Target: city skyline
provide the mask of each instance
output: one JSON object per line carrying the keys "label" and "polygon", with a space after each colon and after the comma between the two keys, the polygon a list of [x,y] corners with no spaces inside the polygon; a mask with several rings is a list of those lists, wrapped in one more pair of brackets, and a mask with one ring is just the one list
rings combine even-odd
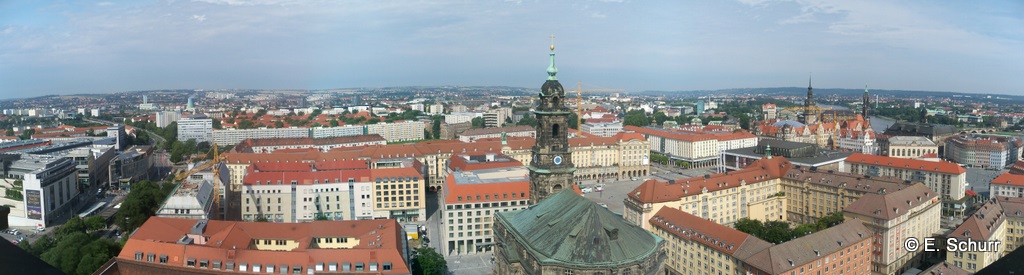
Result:
{"label": "city skyline", "polygon": [[0,98],[16,98],[52,94],[94,93],[166,89],[324,89],[358,87],[425,86],[500,86],[537,87],[547,62],[548,35],[554,34],[561,81],[584,83],[584,88],[612,88],[630,91],[659,90],[692,90],[800,86],[812,72],[816,88],[858,88],[868,84],[874,89],[944,91],[1024,95],[1024,85],[1013,78],[1024,72],[1024,31],[1023,4],[1009,1],[993,1],[982,4],[914,2],[894,3],[834,3],[771,1],[638,3],[631,1],[572,1],[566,2],[508,1],[489,3],[450,1],[355,3],[287,1],[196,0],[178,1],[52,3],[0,2],[0,94]]}

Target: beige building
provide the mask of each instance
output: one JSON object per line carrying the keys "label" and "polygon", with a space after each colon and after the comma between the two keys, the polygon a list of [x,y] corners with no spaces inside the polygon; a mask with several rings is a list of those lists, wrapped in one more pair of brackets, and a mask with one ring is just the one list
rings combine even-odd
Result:
{"label": "beige building", "polygon": [[388,142],[396,142],[420,140],[425,139],[424,132],[426,125],[423,121],[404,121],[402,122],[398,122],[388,123],[384,122],[375,124],[370,124],[366,125],[366,134],[377,134],[384,138]]}
{"label": "beige building", "polygon": [[996,199],[1006,216],[1005,237],[1003,241],[1004,247],[1002,256],[1005,256],[1020,247],[1024,245],[1024,198],[1018,197],[998,197],[997,195]]}
{"label": "beige building", "polygon": [[665,263],[667,274],[739,274],[744,269],[742,260],[747,258],[773,245],[772,244],[743,232],[734,229],[693,215],[684,211],[674,208],[663,208],[654,214],[647,224],[650,231],[665,240],[664,250],[667,257]]}
{"label": "beige building", "polygon": [[782,190],[786,195],[787,201],[787,216],[790,221],[801,223],[813,223],[819,218],[835,212],[839,212],[865,194],[870,193],[878,194],[895,191],[906,186],[901,179],[887,176],[868,176],[857,174],[832,171],[812,170],[805,168],[797,168],[789,170],[781,180]]}
{"label": "beige building", "polygon": [[897,190],[888,190],[881,194],[868,193],[845,208],[843,213],[847,220],[859,220],[874,233],[871,274],[901,274],[910,268],[918,266],[924,254],[921,249],[912,253],[904,248],[906,238],[915,238],[919,240],[932,236],[940,231],[940,208],[939,194],[931,190],[923,184],[919,183]]}
{"label": "beige building", "polygon": [[938,150],[938,146],[936,143],[925,137],[917,136],[896,136],[888,138],[888,139],[882,153],[890,157],[899,158],[908,158],[913,159],[930,156],[928,154],[934,154],[937,158]]}
{"label": "beige building", "polygon": [[678,209],[719,224],[729,225],[741,218],[749,218],[763,221],[786,220],[786,198],[781,192],[780,179],[792,165],[784,158],[767,158],[756,162],[742,170],[693,178],[668,181],[648,180],[626,195],[623,218],[632,223],[650,230],[649,219],[665,207]]}
{"label": "beige building", "polygon": [[620,180],[649,175],[650,168],[649,157],[650,147],[649,142],[638,133],[620,133],[609,137],[597,137],[575,138],[569,140],[572,153],[572,160],[577,169],[574,175],[576,181],[591,180]]}
{"label": "beige building", "polygon": [[745,131],[728,131],[720,127],[691,128],[676,130],[669,130],[646,127],[626,126],[624,130],[642,134],[650,143],[651,152],[667,156],[671,159],[682,161],[691,167],[698,168],[719,166],[722,151],[757,146],[757,137]]}
{"label": "beige building", "polygon": [[1000,204],[990,200],[982,206],[974,213],[967,217],[947,238],[956,239],[961,242],[972,242],[982,244],[976,248],[968,248],[963,251],[947,251],[946,262],[969,272],[977,272],[1003,256],[1005,252],[1002,242],[1005,238],[1007,217]]}
{"label": "beige building", "polygon": [[263,163],[252,164],[248,169],[239,193],[241,221],[255,221],[263,219],[273,222],[299,222],[312,221],[317,219],[338,220],[373,219],[373,199],[370,195],[371,184],[370,171],[364,166],[358,166],[359,162],[352,163],[353,167],[345,167],[346,162],[323,162],[316,164],[296,162],[274,163]]}
{"label": "beige building", "polygon": [[853,154],[845,160],[845,171],[852,173],[874,176],[892,176],[913,182],[923,182],[931,189],[939,193],[942,200],[947,201],[958,201],[964,197],[966,189],[966,169],[955,163],[943,161],[936,162],[861,154]]}

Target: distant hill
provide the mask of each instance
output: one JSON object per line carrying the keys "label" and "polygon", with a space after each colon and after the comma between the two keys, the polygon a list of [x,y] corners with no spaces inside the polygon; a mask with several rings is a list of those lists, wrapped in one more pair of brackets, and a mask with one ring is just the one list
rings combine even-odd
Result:
{"label": "distant hill", "polygon": [[[807,87],[776,87],[774,88],[741,88],[710,90],[672,91],[642,91],[635,94],[651,95],[693,97],[710,95],[717,96],[740,95],[792,96],[799,96],[806,95]],[[933,91],[889,90],[869,89],[872,98],[876,95],[888,98],[957,98],[970,99],[977,102],[996,101],[1002,102],[1011,101],[1018,103],[1024,103],[1024,96],[1019,96],[999,94],[979,94],[955,92]],[[864,89],[820,88],[814,88],[815,97],[824,98],[833,95],[841,97],[860,97],[863,93]]]}

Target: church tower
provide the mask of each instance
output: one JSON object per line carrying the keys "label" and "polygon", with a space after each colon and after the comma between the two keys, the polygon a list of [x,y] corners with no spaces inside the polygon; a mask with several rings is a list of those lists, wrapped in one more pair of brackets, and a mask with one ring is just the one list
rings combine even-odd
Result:
{"label": "church tower", "polygon": [[815,107],[815,103],[813,95],[813,90],[811,84],[811,80],[809,77],[809,82],[807,94],[807,97],[805,101],[804,120],[804,124],[809,125],[816,124],[818,119],[817,115],[814,111]]}
{"label": "church tower", "polygon": [[862,116],[867,122],[869,119],[869,114],[870,102],[869,104],[870,99],[868,89],[866,84],[862,100]]}
{"label": "church tower", "polygon": [[531,185],[529,202],[535,204],[565,188],[572,188],[574,168],[568,143],[568,122],[571,111],[565,104],[565,93],[563,88],[556,78],[557,70],[554,59],[555,57],[553,41],[552,42],[550,56],[550,64],[547,70],[549,76],[541,88],[539,96],[539,103],[534,112],[537,121],[536,132],[536,144],[531,148],[532,160],[529,165]]}

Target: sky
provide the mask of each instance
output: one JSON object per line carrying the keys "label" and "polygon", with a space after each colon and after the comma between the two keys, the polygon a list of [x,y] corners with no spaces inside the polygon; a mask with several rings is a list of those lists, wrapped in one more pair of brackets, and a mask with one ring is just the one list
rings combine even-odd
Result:
{"label": "sky", "polygon": [[1024,1],[775,1],[753,0],[725,1],[643,1],[629,0],[529,1],[457,1],[449,0],[403,1],[184,0],[168,1],[0,1],[0,99],[54,94],[99,93],[164,89],[312,89],[438,85],[540,87],[546,78],[549,46],[553,34],[560,81],[567,87],[582,81],[584,89],[665,90],[702,90],[768,87],[802,87],[811,74],[816,88],[861,88],[948,91],[1024,95]]}

